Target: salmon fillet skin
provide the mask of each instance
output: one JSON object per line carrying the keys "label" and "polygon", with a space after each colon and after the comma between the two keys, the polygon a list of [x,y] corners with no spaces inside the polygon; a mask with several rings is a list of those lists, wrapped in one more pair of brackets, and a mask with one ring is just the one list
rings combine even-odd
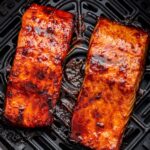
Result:
{"label": "salmon fillet skin", "polygon": [[105,18],[100,18],[95,28],[91,38],[89,48],[88,55],[85,68],[85,76],[81,90],[78,97],[77,103],[75,107],[71,123],[71,139],[84,145],[85,146],[95,150],[119,150],[122,140],[122,136],[126,125],[129,119],[135,101],[136,95],[142,75],[144,68],[149,38],[148,34],[140,29],[123,25]]}
{"label": "salmon fillet skin", "polygon": [[9,80],[7,87],[4,114],[5,118],[9,120],[13,124],[18,126],[35,128],[33,127],[41,127],[50,125],[53,121],[53,117],[52,113],[57,101],[59,97],[60,90],[62,77],[62,64],[64,59],[67,54],[69,48],[69,44],[71,40],[73,29],[73,23],[74,17],[71,13],[55,9],[55,8],[37,5],[38,4],[32,4],[26,11],[23,16],[22,21],[22,26],[19,34],[17,48],[15,57],[13,65],[10,73]]}

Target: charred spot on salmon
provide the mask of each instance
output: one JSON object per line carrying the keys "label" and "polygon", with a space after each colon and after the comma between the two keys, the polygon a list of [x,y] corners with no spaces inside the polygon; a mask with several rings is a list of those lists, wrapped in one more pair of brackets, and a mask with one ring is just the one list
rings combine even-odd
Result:
{"label": "charred spot on salmon", "polygon": [[22,108],[19,108],[18,118],[18,122],[21,123],[23,119],[23,113],[25,108],[24,107],[20,107]]}
{"label": "charred spot on salmon", "polygon": [[91,103],[96,99],[93,97],[89,99],[89,103]]}
{"label": "charred spot on salmon", "polygon": [[47,28],[47,33],[49,33],[54,34],[54,30],[50,27]]}
{"label": "charred spot on salmon", "polygon": [[32,91],[35,90],[33,91],[37,90],[37,85],[33,84],[32,82],[28,81],[29,82],[25,82],[23,85],[23,88],[27,91]]}
{"label": "charred spot on salmon", "polygon": [[53,19],[52,22],[53,24],[57,24],[58,23],[57,20]]}
{"label": "charred spot on salmon", "polygon": [[41,71],[43,70],[38,70],[36,74],[36,75],[39,80],[43,80],[45,78],[45,74],[46,72]]}
{"label": "charred spot on salmon", "polygon": [[52,10],[48,9],[43,9],[43,12],[48,15],[54,13],[54,7]]}
{"label": "charred spot on salmon", "polygon": [[52,97],[49,96],[47,99],[47,103],[49,107],[49,108],[51,111],[53,107],[52,102]]}
{"label": "charred spot on salmon", "polygon": [[141,43],[138,43],[137,46],[138,47],[140,48],[142,46]]}
{"label": "charred spot on salmon", "polygon": [[47,90],[44,90],[36,92],[40,95],[44,95],[47,94]]}
{"label": "charred spot on salmon", "polygon": [[111,79],[106,79],[106,83],[108,84],[109,88],[111,88],[112,89],[115,83],[115,81],[113,79],[109,80]]}
{"label": "charred spot on salmon", "polygon": [[100,72],[100,73],[104,73],[108,71],[108,68],[106,66],[102,65],[96,65],[98,66],[94,65],[90,68],[93,70]]}
{"label": "charred spot on salmon", "polygon": [[31,41],[26,41],[26,42],[28,46],[28,47],[32,47],[33,46],[33,42]]}
{"label": "charred spot on salmon", "polygon": [[92,114],[93,118],[97,119],[101,117],[101,115],[97,109],[94,109],[92,112]]}
{"label": "charred spot on salmon", "polygon": [[120,49],[118,50],[124,51],[124,48],[122,46],[117,48]]}
{"label": "charred spot on salmon", "polygon": [[82,134],[80,132],[76,132],[76,136],[80,136]]}
{"label": "charred spot on salmon", "polygon": [[95,99],[99,100],[101,97],[102,93],[100,92],[96,94]]}
{"label": "charred spot on salmon", "polygon": [[132,49],[136,50],[135,49],[135,48],[133,44],[131,43],[130,42],[131,48]]}
{"label": "charred spot on salmon", "polygon": [[90,104],[91,103],[96,100],[100,100],[102,93],[100,92],[96,94],[94,95],[96,96],[94,96],[90,98],[89,99]]}
{"label": "charred spot on salmon", "polygon": [[22,52],[23,57],[24,56],[27,56],[28,52],[28,51],[29,50],[24,48]]}
{"label": "charred spot on salmon", "polygon": [[49,39],[50,43],[54,43],[55,42],[53,38],[51,38]]}
{"label": "charred spot on salmon", "polygon": [[93,75],[92,74],[88,74],[86,78],[91,81],[93,80]]}

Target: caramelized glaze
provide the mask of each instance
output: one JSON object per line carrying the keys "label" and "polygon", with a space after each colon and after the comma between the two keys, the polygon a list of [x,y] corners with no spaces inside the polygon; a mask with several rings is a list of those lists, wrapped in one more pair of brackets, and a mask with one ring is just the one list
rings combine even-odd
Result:
{"label": "caramelized glaze", "polygon": [[122,139],[122,135],[132,110],[135,99],[136,94],[143,71],[145,59],[146,51],[148,43],[148,34],[139,29],[134,28],[121,25],[117,23],[104,18],[101,18],[96,26],[90,42],[88,55],[86,65],[84,82],[83,83],[73,115],[72,119],[71,128],[71,138],[76,141],[86,146],[96,150],[119,150],[120,144]]}
{"label": "caramelized glaze", "polygon": [[19,34],[18,43],[15,57],[12,69],[10,74],[7,88],[5,109],[4,114],[6,118],[14,124],[27,127],[37,127],[49,125],[52,123],[53,119],[52,112],[55,106],[59,96],[60,89],[62,77],[62,63],[67,53],[72,35],[73,27],[73,14],[59,10],[49,7],[41,6],[36,4],[32,4],[30,8],[24,13],[22,20],[22,26],[21,30]]}

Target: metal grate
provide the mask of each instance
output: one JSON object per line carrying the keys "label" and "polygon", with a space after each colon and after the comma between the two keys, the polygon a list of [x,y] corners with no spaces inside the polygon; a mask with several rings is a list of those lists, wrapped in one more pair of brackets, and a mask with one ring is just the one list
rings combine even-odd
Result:
{"label": "metal grate", "polygon": [[[84,68],[86,56],[88,48],[88,43],[92,32],[99,16],[105,16],[120,22],[137,26],[142,27],[146,30],[150,31],[150,0],[79,0],[35,0],[35,2],[43,5],[56,7],[56,8],[68,11],[74,14],[76,22],[74,35],[72,41],[71,50],[64,63],[64,70],[62,87],[60,99],[55,111],[55,120],[51,127],[40,129],[18,129],[5,124],[1,114],[0,117],[0,149],[5,150],[36,150],[34,149],[43,150],[86,150],[87,148],[69,141],[70,123],[71,114],[76,101],[76,98],[80,89],[84,75]],[[7,81],[7,77],[11,68],[11,66],[14,57],[17,40],[18,32],[20,28],[22,15],[26,8],[27,4],[30,5],[31,1],[21,0],[1,0],[0,3],[0,114],[3,112],[3,106]],[[150,150],[150,55],[148,55],[145,72],[143,78],[138,94],[135,108],[125,132],[121,150]]]}

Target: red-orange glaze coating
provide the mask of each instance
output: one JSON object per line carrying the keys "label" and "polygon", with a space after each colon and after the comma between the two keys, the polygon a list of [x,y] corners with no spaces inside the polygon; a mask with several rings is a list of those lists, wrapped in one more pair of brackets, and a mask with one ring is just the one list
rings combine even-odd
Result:
{"label": "red-orange glaze coating", "polygon": [[46,126],[51,124],[53,120],[52,111],[55,106],[59,96],[60,89],[62,77],[62,63],[68,51],[73,29],[73,14],[59,10],[49,7],[41,6],[36,4],[32,4],[30,8],[24,13],[22,20],[22,26],[21,30],[19,34],[18,42],[16,54],[11,72],[9,78],[8,87],[7,85],[6,102],[4,116],[11,122],[16,125],[27,127],[37,127]]}
{"label": "red-orange glaze coating", "polygon": [[90,42],[89,51],[86,64],[85,75],[84,81],[78,98],[77,104],[74,110],[71,126],[71,138],[76,141],[92,149],[99,150],[119,150],[122,138],[122,135],[131,112],[135,101],[136,92],[139,86],[139,82],[140,82],[143,71],[146,53],[148,42],[148,34],[138,29],[131,27],[121,25],[117,23],[104,18],[101,18],[96,26]]}

